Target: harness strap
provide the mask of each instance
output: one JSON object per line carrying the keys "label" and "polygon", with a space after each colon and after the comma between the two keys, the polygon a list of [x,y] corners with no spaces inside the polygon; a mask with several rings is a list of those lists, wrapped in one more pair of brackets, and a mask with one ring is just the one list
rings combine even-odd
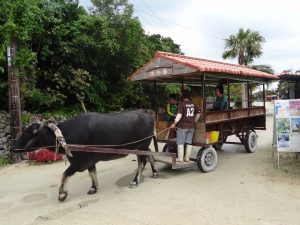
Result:
{"label": "harness strap", "polygon": [[61,130],[53,123],[49,123],[48,126],[52,131],[55,134],[56,138],[56,144],[55,155],[55,159],[56,161],[56,156],[58,152],[59,146],[59,144],[63,147],[65,151],[68,156],[73,157],[72,153],[71,152],[68,148],[68,146],[63,135],[62,134]]}

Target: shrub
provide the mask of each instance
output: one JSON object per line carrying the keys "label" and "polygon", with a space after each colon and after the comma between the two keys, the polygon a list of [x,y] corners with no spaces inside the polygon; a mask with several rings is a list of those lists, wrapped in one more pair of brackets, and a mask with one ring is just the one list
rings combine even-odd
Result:
{"label": "shrub", "polygon": [[33,115],[32,114],[27,112],[23,112],[21,116],[22,124],[29,124],[33,119]]}
{"label": "shrub", "polygon": [[2,157],[0,157],[0,168],[5,166],[9,164],[10,163],[9,159]]}
{"label": "shrub", "polygon": [[56,161],[55,158],[55,153],[47,149],[42,149],[37,151],[31,152],[28,153],[28,159],[31,160],[39,162],[52,162],[62,160],[63,156],[62,154],[58,153],[57,152]]}

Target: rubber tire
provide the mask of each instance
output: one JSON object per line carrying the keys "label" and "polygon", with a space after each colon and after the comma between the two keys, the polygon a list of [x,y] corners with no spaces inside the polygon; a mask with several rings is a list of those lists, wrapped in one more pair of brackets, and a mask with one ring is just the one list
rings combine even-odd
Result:
{"label": "rubber tire", "polygon": [[247,152],[250,153],[254,153],[256,151],[257,145],[257,136],[255,132],[250,130],[249,129],[246,133],[245,137],[245,141],[244,145]]}
{"label": "rubber tire", "polygon": [[176,144],[172,144],[166,143],[163,148],[163,152],[165,152],[176,153],[177,155],[177,145]]}
{"label": "rubber tire", "polygon": [[221,150],[221,149],[223,145],[223,143],[217,143],[219,144],[212,145],[215,150]]}
{"label": "rubber tire", "polygon": [[198,151],[196,161],[198,167],[201,171],[206,173],[214,171],[217,165],[217,162],[218,158],[217,153],[215,149],[211,147],[207,148],[203,147]]}

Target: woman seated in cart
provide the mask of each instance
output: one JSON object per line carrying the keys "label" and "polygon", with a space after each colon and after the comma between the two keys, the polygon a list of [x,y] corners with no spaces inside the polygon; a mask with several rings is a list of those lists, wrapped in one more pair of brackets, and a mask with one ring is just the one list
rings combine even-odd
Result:
{"label": "woman seated in cart", "polygon": [[220,85],[217,85],[214,89],[215,94],[216,98],[216,99],[213,105],[213,109],[212,109],[213,111],[222,110],[226,110],[227,108],[228,103],[227,103],[228,101],[227,96],[225,96],[223,95],[224,91],[223,86],[219,84]]}

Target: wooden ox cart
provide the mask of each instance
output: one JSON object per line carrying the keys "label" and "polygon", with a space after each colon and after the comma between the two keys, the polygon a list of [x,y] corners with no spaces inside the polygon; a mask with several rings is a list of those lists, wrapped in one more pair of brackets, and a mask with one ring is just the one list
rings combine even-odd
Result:
{"label": "wooden ox cart", "polygon": [[[171,83],[180,83],[183,89],[185,85],[195,86],[202,90],[200,94],[203,100],[202,120],[197,123],[193,141],[193,146],[200,146],[196,160],[198,166],[202,171],[207,172],[213,171],[217,164],[217,154],[215,150],[221,149],[224,143],[231,144],[243,144],[247,152],[251,153],[255,152],[257,145],[257,136],[254,130],[266,130],[265,88],[266,83],[276,79],[279,77],[270,74],[252,69],[244,66],[226,63],[163,52],[157,52],[153,58],[128,78],[131,81],[153,83],[155,93],[156,103],[158,96],[157,89],[158,85],[163,85]],[[157,138],[159,142],[166,143],[162,152],[176,152],[176,134],[172,129],[167,139],[165,138],[168,130],[165,130],[172,124],[166,121],[163,110],[160,110],[159,105],[156,105],[156,129],[159,134]],[[213,98],[208,96],[214,86],[219,84],[225,86],[225,94],[228,98],[228,109],[220,111],[210,111]],[[233,101],[231,90],[238,89],[241,90],[240,101]],[[260,91],[261,102],[255,102],[253,91]],[[157,161],[169,163],[176,163],[168,158],[156,157]],[[232,142],[228,141],[228,137],[232,135],[238,136],[239,142]],[[217,140],[212,140],[211,134],[219,134]]]}

